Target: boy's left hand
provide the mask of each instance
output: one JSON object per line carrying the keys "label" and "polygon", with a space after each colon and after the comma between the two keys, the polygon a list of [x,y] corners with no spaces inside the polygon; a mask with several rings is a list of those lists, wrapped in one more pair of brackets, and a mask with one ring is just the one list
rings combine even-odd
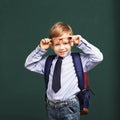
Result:
{"label": "boy's left hand", "polygon": [[74,44],[79,44],[81,40],[81,36],[79,35],[73,35],[72,38]]}
{"label": "boy's left hand", "polygon": [[81,36],[79,35],[73,35],[71,41],[70,39],[71,45],[72,47],[75,43],[76,45],[80,43],[81,39]]}

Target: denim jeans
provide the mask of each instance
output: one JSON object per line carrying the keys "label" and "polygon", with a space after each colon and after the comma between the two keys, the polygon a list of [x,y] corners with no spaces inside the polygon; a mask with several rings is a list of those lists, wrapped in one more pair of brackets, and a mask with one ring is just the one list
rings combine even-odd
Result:
{"label": "denim jeans", "polygon": [[67,101],[55,103],[49,102],[47,104],[48,120],[80,120],[80,109],[79,102],[77,98],[72,99]]}

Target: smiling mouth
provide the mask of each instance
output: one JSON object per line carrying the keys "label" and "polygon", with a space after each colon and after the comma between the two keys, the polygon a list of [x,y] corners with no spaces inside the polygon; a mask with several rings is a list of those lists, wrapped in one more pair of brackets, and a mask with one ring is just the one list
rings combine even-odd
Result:
{"label": "smiling mouth", "polygon": [[64,54],[68,51],[61,51],[63,52],[59,52],[60,54]]}

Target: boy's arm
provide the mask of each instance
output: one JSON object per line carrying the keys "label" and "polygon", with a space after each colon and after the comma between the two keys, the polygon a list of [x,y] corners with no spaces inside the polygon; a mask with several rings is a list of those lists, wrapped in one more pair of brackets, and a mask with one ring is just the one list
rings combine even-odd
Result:
{"label": "boy's arm", "polygon": [[78,48],[82,50],[83,54],[81,54],[81,58],[84,71],[88,71],[94,67],[98,64],[103,60],[103,55],[98,48],[91,44],[83,38],[81,37],[80,43],[77,45]]}
{"label": "boy's arm", "polygon": [[37,48],[32,52],[31,53],[27,58],[25,62],[25,67],[31,71],[33,71],[39,73],[44,74],[44,70],[45,66],[46,58],[42,59],[42,56],[46,53],[48,48],[50,47],[51,43],[51,39],[47,38],[45,38],[41,40],[39,46],[37,46]]}
{"label": "boy's arm", "polygon": [[42,56],[48,51],[43,49],[39,46],[37,46],[36,49],[31,52],[28,56],[25,62],[25,66],[28,70],[36,72],[42,74],[44,74],[44,68],[46,59],[42,59]]}

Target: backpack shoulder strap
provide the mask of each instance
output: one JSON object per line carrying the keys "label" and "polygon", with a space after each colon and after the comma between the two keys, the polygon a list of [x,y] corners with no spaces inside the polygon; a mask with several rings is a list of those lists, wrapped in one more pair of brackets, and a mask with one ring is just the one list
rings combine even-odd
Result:
{"label": "backpack shoulder strap", "polygon": [[44,74],[45,80],[46,90],[47,88],[48,83],[49,79],[49,76],[50,70],[52,63],[53,59],[57,56],[55,55],[51,55],[47,57],[45,65],[45,69]]}
{"label": "backpack shoulder strap", "polygon": [[81,60],[80,55],[80,53],[71,53],[74,65],[76,73],[78,80],[78,85],[81,90],[84,90],[84,74]]}
{"label": "backpack shoulder strap", "polygon": [[[81,90],[83,90],[88,87],[88,82],[86,81],[87,79],[87,72],[83,72],[82,61],[81,63],[80,53],[71,53],[74,65],[76,74],[78,79],[78,85]],[[45,69],[44,73],[46,89],[47,89],[48,82],[49,80],[49,76],[50,70],[52,63],[53,59],[57,56],[55,55],[51,55],[47,57],[45,65]]]}

